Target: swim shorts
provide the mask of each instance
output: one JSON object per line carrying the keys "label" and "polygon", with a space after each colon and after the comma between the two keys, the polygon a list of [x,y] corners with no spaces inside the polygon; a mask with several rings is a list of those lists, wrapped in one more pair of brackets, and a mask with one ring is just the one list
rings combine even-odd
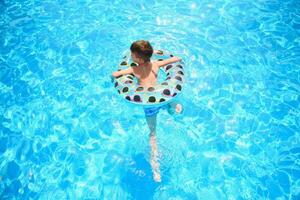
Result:
{"label": "swim shorts", "polygon": [[168,108],[168,104],[162,106],[148,107],[144,107],[144,110],[146,117],[150,117],[157,114],[161,108]]}

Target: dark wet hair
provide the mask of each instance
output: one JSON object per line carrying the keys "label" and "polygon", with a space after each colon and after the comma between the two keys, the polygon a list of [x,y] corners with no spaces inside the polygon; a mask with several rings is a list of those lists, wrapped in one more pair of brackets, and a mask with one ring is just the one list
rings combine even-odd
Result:
{"label": "dark wet hair", "polygon": [[139,40],[132,43],[130,48],[131,52],[136,54],[138,57],[142,58],[145,62],[149,62],[151,57],[153,53],[153,49],[151,45],[148,41],[143,40]]}

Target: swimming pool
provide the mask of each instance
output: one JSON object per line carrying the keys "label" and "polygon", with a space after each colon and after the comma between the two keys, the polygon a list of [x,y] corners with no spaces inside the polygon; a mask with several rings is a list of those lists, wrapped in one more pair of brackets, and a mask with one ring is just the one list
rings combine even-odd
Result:
{"label": "swimming pool", "polygon": [[[0,199],[211,199],[300,199],[300,144],[299,137],[300,67],[300,2],[296,0],[281,1],[277,0],[237,1],[233,0],[173,1],[105,1],[22,1],[0,1],[0,94]],[[182,57],[184,61],[187,80],[180,98],[186,113],[177,119],[162,110],[158,116],[157,136],[162,179],[161,183],[153,182],[149,160],[148,130],[142,108],[126,105],[113,89],[109,76],[120,61],[120,53],[129,48],[131,42],[140,39],[149,40],[156,49],[166,49]]]}

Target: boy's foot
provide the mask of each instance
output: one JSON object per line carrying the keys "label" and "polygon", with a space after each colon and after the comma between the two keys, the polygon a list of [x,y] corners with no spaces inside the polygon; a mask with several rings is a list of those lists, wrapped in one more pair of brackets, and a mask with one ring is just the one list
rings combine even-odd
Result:
{"label": "boy's foot", "polygon": [[161,177],[159,173],[154,171],[153,174],[153,178],[155,182],[161,182]]}
{"label": "boy's foot", "polygon": [[170,103],[168,108],[168,112],[171,116],[172,115],[176,112],[178,114],[182,113],[182,109],[183,109],[181,104],[177,103],[176,104],[174,103]]}
{"label": "boy's foot", "polygon": [[175,109],[176,113],[179,114],[182,112],[182,105],[180,104],[176,104]]}

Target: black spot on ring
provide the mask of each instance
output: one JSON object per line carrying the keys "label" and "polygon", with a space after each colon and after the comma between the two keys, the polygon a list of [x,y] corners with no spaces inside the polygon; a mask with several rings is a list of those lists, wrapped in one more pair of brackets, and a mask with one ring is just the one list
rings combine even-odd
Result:
{"label": "black spot on ring", "polygon": [[170,54],[170,57],[174,57],[174,55]]}
{"label": "black spot on ring", "polygon": [[134,67],[139,66],[137,64],[133,62],[133,63],[130,64],[131,67]]}
{"label": "black spot on ring", "polygon": [[127,80],[123,83],[127,84],[131,84],[133,82],[131,80]]}
{"label": "black spot on ring", "polygon": [[139,95],[135,95],[133,98],[134,101],[136,102],[140,102],[141,101],[141,97]]}
{"label": "black spot on ring", "polygon": [[133,76],[129,75],[128,77],[127,75],[127,78],[133,80]]}
{"label": "black spot on ring", "polygon": [[180,81],[182,81],[182,78],[179,76],[177,76],[174,78]]}
{"label": "black spot on ring", "polygon": [[181,71],[176,72],[181,75],[183,75],[185,74]]}
{"label": "black spot on ring", "polygon": [[126,99],[130,101],[131,101],[130,96],[126,96],[125,99]]}
{"label": "black spot on ring", "polygon": [[127,63],[128,62],[125,61],[121,62],[120,66],[121,65],[127,65]]}
{"label": "black spot on ring", "polygon": [[182,65],[178,64],[178,65],[175,66],[182,69],[183,69]]}
{"label": "black spot on ring", "polygon": [[163,61],[163,59],[158,59],[158,61]]}
{"label": "black spot on ring", "polygon": [[156,89],[153,87],[149,87],[148,90],[150,92],[154,91]]}
{"label": "black spot on ring", "polygon": [[129,88],[128,87],[124,87],[122,90],[123,93],[128,92]]}
{"label": "black spot on ring", "polygon": [[164,102],[165,100],[166,99],[162,98],[158,101],[160,102]]}
{"label": "black spot on ring", "polygon": [[158,50],[157,54],[162,55],[163,55],[163,51],[162,50]]}
{"label": "black spot on ring", "polygon": [[164,95],[170,95],[170,90],[168,89],[164,89],[163,92]]}
{"label": "black spot on ring", "polygon": [[139,87],[135,90],[138,91],[143,91],[145,89],[143,87]]}
{"label": "black spot on ring", "polygon": [[113,86],[117,87],[118,86],[118,82],[115,82],[115,85]]}
{"label": "black spot on ring", "polygon": [[162,85],[168,85],[168,83],[167,82],[163,82],[163,83],[160,84]]}
{"label": "black spot on ring", "polygon": [[167,77],[166,80],[172,79],[171,78],[171,77]]}
{"label": "black spot on ring", "polygon": [[177,95],[177,93],[175,93],[174,92],[173,97]]}
{"label": "black spot on ring", "polygon": [[172,65],[168,65],[166,68],[166,71],[173,67]]}
{"label": "black spot on ring", "polygon": [[179,85],[176,85],[176,89],[180,91],[181,91],[182,88],[181,85],[177,84]]}
{"label": "black spot on ring", "polygon": [[153,96],[150,96],[148,100],[149,102],[154,103],[156,100],[157,99]]}

